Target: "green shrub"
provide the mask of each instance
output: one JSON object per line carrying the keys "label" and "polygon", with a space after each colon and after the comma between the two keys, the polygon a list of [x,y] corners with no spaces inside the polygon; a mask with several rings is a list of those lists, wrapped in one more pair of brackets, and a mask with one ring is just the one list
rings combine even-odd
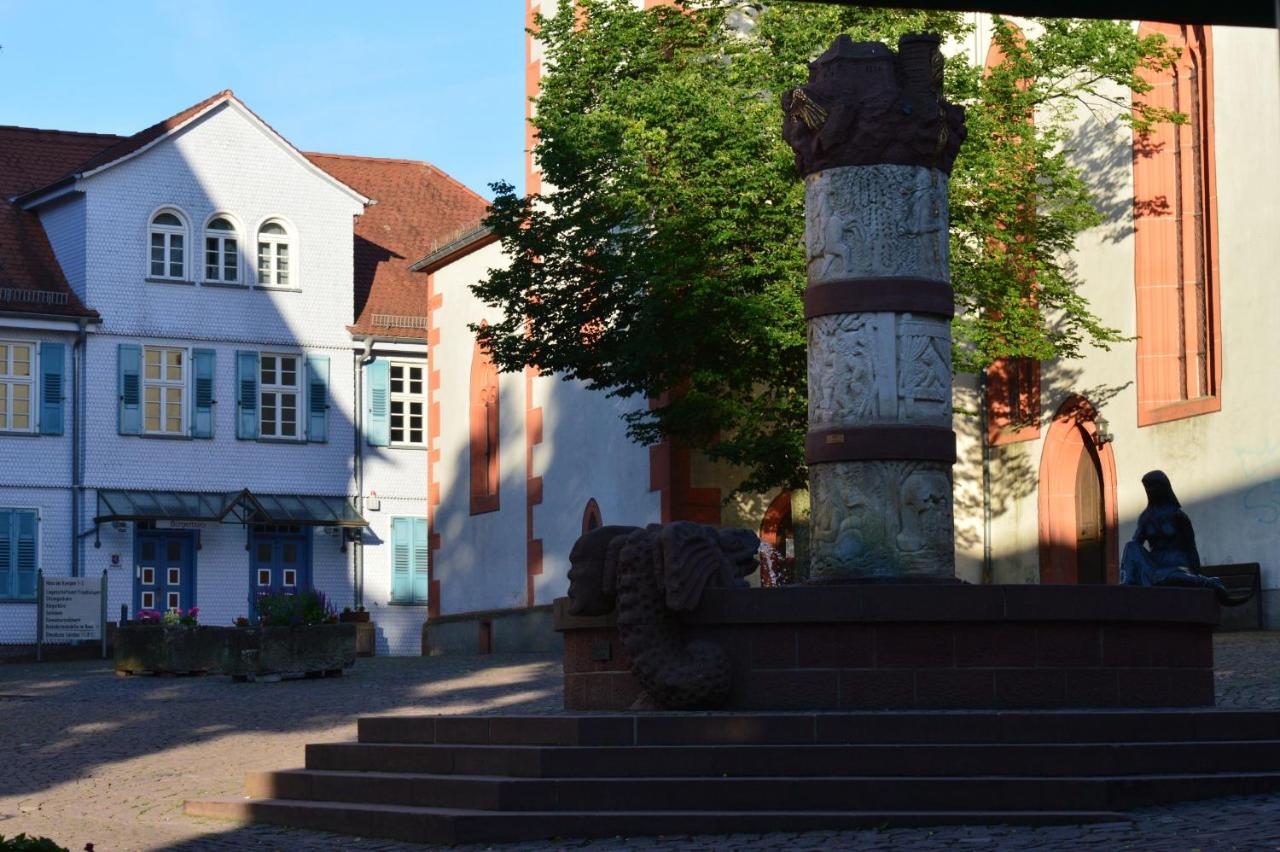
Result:
{"label": "green shrub", "polygon": [[48,838],[28,837],[25,833],[21,833],[8,839],[0,834],[0,852],[70,852],[66,848],[58,845],[52,840]]}
{"label": "green shrub", "polygon": [[322,592],[310,588],[294,593],[279,591],[259,595],[255,601],[259,624],[266,626],[291,626],[320,624],[335,621],[337,617],[335,608]]}

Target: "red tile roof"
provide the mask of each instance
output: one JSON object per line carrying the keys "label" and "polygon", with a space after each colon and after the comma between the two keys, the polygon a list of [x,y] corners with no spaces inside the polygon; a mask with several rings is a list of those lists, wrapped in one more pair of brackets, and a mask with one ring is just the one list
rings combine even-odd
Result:
{"label": "red tile roof", "polygon": [[354,255],[354,334],[426,339],[426,296],[425,277],[411,272],[408,267],[427,250],[476,225],[488,209],[488,201],[427,162],[309,153],[305,156],[334,177],[377,202],[356,219]]}
{"label": "red tile roof", "polygon": [[98,317],[97,312],[86,308],[72,291],[54,255],[41,223],[35,215],[21,210],[7,200],[7,196],[14,196],[51,183],[88,158],[119,141],[120,137],[108,134],[80,133],[4,126],[0,128],[0,311],[73,317]]}

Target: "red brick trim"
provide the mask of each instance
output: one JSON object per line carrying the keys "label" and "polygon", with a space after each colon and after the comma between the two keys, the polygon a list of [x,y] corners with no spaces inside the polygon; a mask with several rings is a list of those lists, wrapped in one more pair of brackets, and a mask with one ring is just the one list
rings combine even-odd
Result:
{"label": "red brick trim", "polygon": [[434,275],[429,273],[426,277],[428,342],[427,351],[427,396],[428,418],[427,486],[428,550],[428,618],[440,616],[440,582],[436,575],[436,568],[441,539],[435,528],[441,492],[436,473],[441,459],[440,434],[441,427],[439,393],[441,377],[438,367],[436,351],[440,341],[440,332],[435,320],[443,303],[443,296],[435,291]]}
{"label": "red brick trim", "polygon": [[534,474],[534,447],[543,441],[543,409],[533,404],[535,379],[541,374],[536,368],[526,367],[524,371],[525,387],[526,490],[526,536],[527,542],[526,565],[526,607],[536,606],[535,578],[543,573],[543,541],[535,537],[534,508],[543,502],[543,478]]}
{"label": "red brick trim", "polygon": [[534,111],[534,101],[540,93],[541,61],[533,58],[535,38],[531,31],[534,27],[534,15],[540,10],[541,0],[528,0],[526,7],[526,54],[525,87],[526,105],[525,142],[526,163],[525,190],[526,195],[542,192],[541,173],[537,166],[533,152],[536,142],[533,125]]}
{"label": "red brick trim", "polygon": [[987,424],[989,445],[996,446],[1037,439],[1040,435],[1040,364],[1037,360],[1025,358],[1000,358],[987,368]]}
{"label": "red brick trim", "polygon": [[[1159,125],[1146,137],[1133,137],[1135,247],[1137,418],[1140,427],[1221,410],[1222,372],[1212,47],[1211,30],[1204,26],[1141,22],[1139,36],[1159,33],[1182,51],[1175,71],[1158,72],[1140,68],[1139,73],[1158,88],[1134,98],[1172,108],[1175,92],[1189,96],[1177,105],[1185,114],[1191,89],[1187,74],[1198,65],[1195,87],[1200,111],[1198,126]],[[1184,364],[1199,348],[1197,322],[1178,321],[1189,310],[1199,310],[1194,280],[1202,276],[1206,290],[1204,302],[1208,386],[1202,389],[1189,364],[1183,386]],[[1200,136],[1199,159],[1190,154],[1181,157],[1181,169],[1175,150],[1187,150],[1196,131]],[[1195,207],[1194,175],[1201,176],[1200,208]],[[1179,196],[1192,199],[1181,207],[1191,213],[1183,217],[1173,203]],[[1197,245],[1203,245],[1203,256],[1198,256]]]}
{"label": "red brick trim", "polygon": [[1049,427],[1042,452],[1038,486],[1038,511],[1040,574],[1041,584],[1077,583],[1075,485],[1076,467],[1081,450],[1092,454],[1101,472],[1106,570],[1107,583],[1118,583],[1119,556],[1116,464],[1111,442],[1099,449],[1093,440],[1097,432],[1095,407],[1080,395],[1072,395],[1062,404]]}

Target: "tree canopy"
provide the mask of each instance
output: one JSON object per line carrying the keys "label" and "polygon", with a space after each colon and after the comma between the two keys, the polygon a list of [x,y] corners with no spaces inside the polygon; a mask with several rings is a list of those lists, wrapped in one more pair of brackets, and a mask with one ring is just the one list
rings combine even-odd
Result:
{"label": "tree canopy", "polygon": [[[473,291],[504,314],[498,323],[473,327],[503,371],[533,366],[639,402],[628,418],[628,435],[644,444],[670,437],[748,470],[740,488],[803,487],[806,408],[804,193],[791,150],[781,139],[780,93],[807,81],[807,65],[839,34],[894,44],[902,33],[928,31],[956,40],[972,34],[962,14],[795,3],[684,2],[637,11],[628,0],[560,0],[556,16],[534,20],[547,62],[534,118],[537,159],[547,190],[526,197],[500,182],[487,221],[500,238],[510,265],[489,272]],[[1068,257],[1079,233],[1103,221],[1084,177],[1069,158],[1070,127],[1081,107],[1141,126],[1178,116],[1130,107],[1126,90],[1145,91],[1137,68],[1166,66],[1173,58],[1159,36],[1140,40],[1127,22],[1037,19],[1028,37],[997,17],[995,36],[1004,62],[987,71],[960,52],[947,61],[947,98],[967,106],[968,137],[950,179],[952,275],[956,298],[954,368],[972,372],[1005,355],[1042,359],[1078,357],[1085,345],[1105,346],[1122,338],[1095,315],[1081,296]]]}

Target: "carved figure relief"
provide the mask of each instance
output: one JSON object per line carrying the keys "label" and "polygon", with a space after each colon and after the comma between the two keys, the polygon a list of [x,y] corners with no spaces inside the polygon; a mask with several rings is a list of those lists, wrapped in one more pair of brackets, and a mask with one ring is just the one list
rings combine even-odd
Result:
{"label": "carved figure relief", "polygon": [[886,370],[877,363],[877,339],[881,322],[892,323],[892,314],[843,314],[818,317],[809,323],[809,422],[815,428],[871,421],[878,417],[878,383],[887,379],[892,383],[892,364]]}
{"label": "carved figure relief", "polygon": [[747,529],[719,529],[689,522],[678,522],[664,525],[652,524],[645,528],[612,526],[598,528],[580,537],[570,553],[569,611],[573,614],[600,615],[616,608],[617,631],[632,660],[632,673],[655,703],[666,709],[714,708],[727,699],[731,685],[731,668],[722,648],[710,642],[682,642],[678,614],[695,608],[707,587],[746,586],[745,577],[757,568],[758,537]]}
{"label": "carved figure relief", "polygon": [[810,284],[853,277],[922,277],[948,281],[947,177],[927,168],[896,165],[871,165],[829,169],[809,176],[806,180],[806,241]]}
{"label": "carved figure relief", "polygon": [[951,476],[948,464],[919,462],[873,461],[818,464],[810,468],[813,512],[811,524],[812,577],[830,579],[852,577],[898,576],[951,576],[954,571]]}
{"label": "carved figure relief", "polygon": [[951,361],[949,325],[943,320],[914,318],[911,314],[904,314],[898,320],[898,394],[900,402],[899,420],[912,423],[930,421],[949,424],[951,416]]}

